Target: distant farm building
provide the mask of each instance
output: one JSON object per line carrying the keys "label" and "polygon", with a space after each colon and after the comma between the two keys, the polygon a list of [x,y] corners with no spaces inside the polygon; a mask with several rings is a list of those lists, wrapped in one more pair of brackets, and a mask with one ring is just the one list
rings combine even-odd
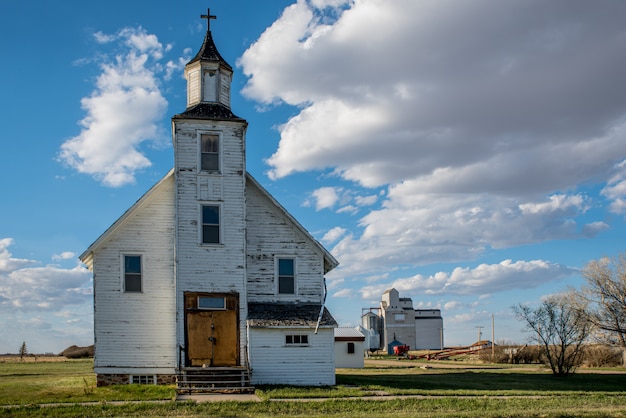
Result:
{"label": "distant farm building", "polygon": [[383,349],[393,355],[393,347],[397,345],[408,345],[411,350],[434,349],[442,349],[444,345],[443,332],[443,320],[440,309],[414,309],[412,298],[400,298],[397,290],[393,288],[384,292],[379,307],[367,308],[363,309],[361,320],[362,326],[365,330],[366,348],[372,351]]}
{"label": "distant farm building", "polygon": [[357,328],[344,327],[334,328],[335,346],[335,368],[363,368],[364,366],[365,338],[364,334]]}

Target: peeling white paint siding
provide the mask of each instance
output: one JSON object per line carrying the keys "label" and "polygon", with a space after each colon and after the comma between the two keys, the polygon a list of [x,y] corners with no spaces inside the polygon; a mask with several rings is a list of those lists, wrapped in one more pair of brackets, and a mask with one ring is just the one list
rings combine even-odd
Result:
{"label": "peeling white paint siding", "polygon": [[[249,328],[250,349],[254,354],[251,363],[253,384],[283,384],[307,386],[323,386],[335,384],[334,351],[334,336],[332,328],[320,328],[318,334],[314,334],[314,328]],[[309,346],[285,346],[285,338],[286,334],[308,334]]]}
{"label": "peeling white paint siding", "polygon": [[[247,271],[248,277],[247,281],[248,297],[249,302],[290,302],[321,303],[323,296],[323,273],[324,263],[323,254],[317,252],[309,239],[299,232],[289,220],[252,184],[248,184],[246,191],[247,207]],[[296,257],[296,295],[277,295],[275,260],[276,257]]]}
{"label": "peeling white paint siding", "polygon": [[[177,120],[175,124],[175,174],[177,187],[176,191],[177,263],[176,267],[178,311],[178,344],[184,347],[184,292],[233,292],[239,294],[239,321],[241,352],[240,358],[245,358],[245,321],[247,314],[245,279],[245,165],[244,150],[245,122]],[[200,133],[214,133],[220,136],[221,150],[220,173],[201,172],[200,167]],[[208,204],[220,206],[221,244],[201,244],[201,207]]]}
{"label": "peeling white paint siding", "polygon": [[[131,373],[139,367],[145,373],[173,373],[176,366],[176,340],[171,331],[175,325],[174,270],[174,183],[172,175],[158,186],[146,200],[96,252],[94,256],[94,328],[96,347],[94,369],[96,373]],[[142,258],[142,293],[124,293],[123,288],[123,254],[140,254]]]}

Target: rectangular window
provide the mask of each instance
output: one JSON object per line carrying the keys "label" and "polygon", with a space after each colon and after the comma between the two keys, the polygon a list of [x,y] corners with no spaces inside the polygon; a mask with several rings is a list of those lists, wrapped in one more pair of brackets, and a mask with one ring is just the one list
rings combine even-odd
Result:
{"label": "rectangular window", "polygon": [[286,335],[285,338],[285,343],[286,345],[297,346],[304,346],[308,345],[308,335],[304,334],[300,335]]}
{"label": "rectangular window", "polygon": [[220,208],[216,205],[208,205],[206,206],[202,206],[202,243],[211,244],[216,244],[220,243]]}
{"label": "rectangular window", "polygon": [[278,294],[295,294],[295,260],[291,258],[278,258]]}
{"label": "rectangular window", "polygon": [[132,375],[131,378],[131,383],[134,384],[155,384],[155,376],[151,375]]}
{"label": "rectangular window", "polygon": [[124,292],[142,292],[142,269],[141,256],[137,255],[124,255]]}
{"label": "rectangular window", "polygon": [[201,134],[201,171],[208,171],[219,172],[219,136],[214,134]]}
{"label": "rectangular window", "polygon": [[354,354],[355,352],[355,344],[351,342],[347,343],[347,353],[350,354]]}
{"label": "rectangular window", "polygon": [[208,297],[198,296],[198,309],[215,310],[225,310],[225,297]]}

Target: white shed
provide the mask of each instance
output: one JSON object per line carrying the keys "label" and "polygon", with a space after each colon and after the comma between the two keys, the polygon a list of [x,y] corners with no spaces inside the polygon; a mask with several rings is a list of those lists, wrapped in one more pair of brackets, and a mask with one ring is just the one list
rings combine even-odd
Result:
{"label": "white shed", "polygon": [[335,368],[364,368],[364,353],[367,348],[365,345],[365,336],[357,328],[345,327],[334,328],[334,337],[335,341],[334,345],[335,353]]}

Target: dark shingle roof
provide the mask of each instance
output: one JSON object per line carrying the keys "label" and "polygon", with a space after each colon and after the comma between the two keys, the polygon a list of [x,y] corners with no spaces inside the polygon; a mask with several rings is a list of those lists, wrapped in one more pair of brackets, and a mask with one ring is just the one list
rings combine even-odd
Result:
{"label": "dark shingle roof", "polygon": [[[253,327],[295,326],[306,327],[316,327],[321,305],[318,304],[278,303],[248,303],[248,324]],[[325,327],[336,327],[337,323],[325,306],[320,326]]]}
{"label": "dark shingle roof", "polygon": [[208,30],[202,45],[200,49],[196,55],[187,65],[199,60],[217,61],[223,64],[232,71],[232,67],[225,61],[219,53],[215,44],[213,40],[212,35],[210,30]]}
{"label": "dark shingle roof", "polygon": [[218,103],[200,103],[190,108],[186,109],[183,113],[175,115],[173,118],[207,119],[236,120],[244,121],[239,116],[234,115],[230,109],[222,104]]}

